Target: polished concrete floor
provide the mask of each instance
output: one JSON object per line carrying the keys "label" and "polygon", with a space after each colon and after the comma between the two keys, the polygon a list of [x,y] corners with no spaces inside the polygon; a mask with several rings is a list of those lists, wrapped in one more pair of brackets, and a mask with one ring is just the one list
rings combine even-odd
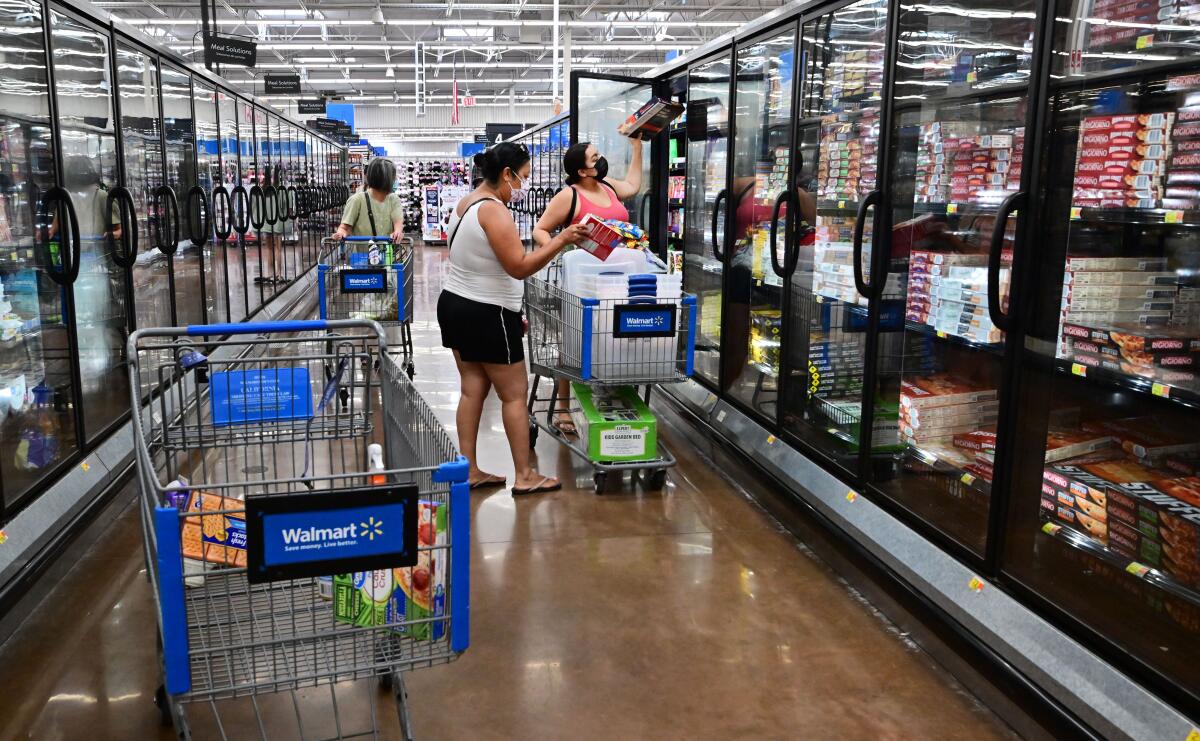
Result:
{"label": "polished concrete floor", "polygon": [[[733,470],[718,470],[689,443],[687,430],[667,427],[661,435],[681,459],[664,492],[648,493],[628,484],[601,498],[593,494],[591,471],[551,439],[540,439],[536,455],[541,470],[564,478],[563,492],[515,499],[504,489],[473,495],[472,648],[456,662],[411,673],[407,681],[415,733],[418,739],[729,739],[962,739],[1009,738],[1013,732],[743,494]],[[45,585],[46,601],[0,650],[0,739],[168,739],[151,700],[157,685],[155,607],[142,570],[141,533],[136,510],[127,505],[115,523],[55,586]],[[336,688],[338,716],[334,718],[329,688],[302,691],[298,698],[264,698],[258,707],[270,738],[317,738],[366,723],[374,706],[386,739],[399,736],[390,697],[360,683]],[[433,307],[445,265],[445,251],[426,248],[417,265],[417,384],[451,430],[458,387],[452,359],[439,345]],[[494,398],[486,408],[480,449],[485,469],[512,472]],[[244,701],[218,710],[230,739],[260,739],[254,708]],[[198,737],[220,737],[210,707],[192,707]]]}

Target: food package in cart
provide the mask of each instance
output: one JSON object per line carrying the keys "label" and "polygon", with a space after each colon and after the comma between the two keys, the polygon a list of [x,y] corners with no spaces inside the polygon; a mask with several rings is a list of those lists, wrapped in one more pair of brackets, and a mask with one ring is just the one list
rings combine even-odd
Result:
{"label": "food package in cart", "polygon": [[416,566],[396,568],[391,572],[396,588],[387,603],[385,617],[388,624],[399,625],[396,631],[418,640],[440,640],[445,634],[446,572],[448,568],[447,507],[441,503],[421,500],[418,504],[418,558]]}
{"label": "food package in cart", "polygon": [[579,223],[588,229],[587,234],[577,245],[601,260],[606,260],[613,250],[622,244],[622,235],[601,219],[592,214],[588,214]]}
{"label": "food package in cart", "polygon": [[[246,566],[246,546],[245,505],[241,500],[193,489],[188,495],[181,530],[182,551],[186,566],[188,561],[195,563],[201,562],[242,568]],[[189,514],[206,512],[222,514]],[[189,574],[195,569],[187,568]]]}
{"label": "food package in cart", "polygon": [[384,569],[336,575],[333,578],[333,600],[335,621],[361,627],[371,627],[385,624],[387,620],[387,608],[396,588],[391,570]]}

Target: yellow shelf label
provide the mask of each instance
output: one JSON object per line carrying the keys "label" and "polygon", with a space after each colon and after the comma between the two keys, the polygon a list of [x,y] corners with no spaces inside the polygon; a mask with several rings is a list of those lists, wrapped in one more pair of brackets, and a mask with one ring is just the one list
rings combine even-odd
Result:
{"label": "yellow shelf label", "polygon": [[7,541],[8,537],[7,533],[3,530],[0,530],[0,545],[3,545]]}
{"label": "yellow shelf label", "polygon": [[1139,36],[1136,41],[1136,48],[1140,50],[1152,46],[1154,42],[1154,34],[1146,34],[1148,35]]}
{"label": "yellow shelf label", "polygon": [[1042,527],[1042,531],[1050,535],[1055,535],[1062,530],[1062,526],[1052,522],[1045,522]]}
{"label": "yellow shelf label", "polygon": [[768,435],[766,441],[768,445],[774,445],[778,439],[774,435]]}
{"label": "yellow shelf label", "polygon": [[1072,363],[1071,370],[1072,374],[1083,377],[1087,377],[1087,367],[1079,363]]}
{"label": "yellow shelf label", "polygon": [[90,469],[90,465],[89,462],[85,460],[81,462],[80,466],[83,471],[87,473]]}
{"label": "yellow shelf label", "polygon": [[936,335],[939,339],[940,338],[944,339],[948,337],[948,334],[944,331],[938,330],[937,332],[936,330]]}
{"label": "yellow shelf label", "polygon": [[1079,220],[1081,217],[1082,207],[1072,207],[1070,210],[1070,219],[1075,220]]}
{"label": "yellow shelf label", "polygon": [[1153,395],[1166,398],[1170,396],[1171,387],[1162,383],[1156,382],[1152,384],[1151,390]]}
{"label": "yellow shelf label", "polygon": [[1149,572],[1150,568],[1137,562],[1132,562],[1124,569],[1129,573],[1141,577]]}
{"label": "yellow shelf label", "polygon": [[972,577],[968,584],[969,589],[976,593],[979,593],[983,591],[985,584],[979,577]]}
{"label": "yellow shelf label", "polygon": [[858,495],[855,491],[851,490],[847,492],[845,497],[847,502],[853,503],[858,499]]}
{"label": "yellow shelf label", "polygon": [[956,214],[958,211],[958,203],[948,203],[946,207],[946,214]]}
{"label": "yellow shelf label", "polygon": [[1200,741],[1200,730],[1193,728],[1186,737],[1185,741]]}
{"label": "yellow shelf label", "polygon": [[837,208],[842,209],[846,208],[846,202],[843,200],[839,200],[837,203]]}
{"label": "yellow shelf label", "polygon": [[1181,210],[1169,210],[1164,215],[1164,221],[1169,224],[1176,224],[1183,223],[1184,219],[1184,212]]}
{"label": "yellow shelf label", "polygon": [[969,485],[975,481],[975,477],[969,473],[964,473],[960,479],[964,484]]}

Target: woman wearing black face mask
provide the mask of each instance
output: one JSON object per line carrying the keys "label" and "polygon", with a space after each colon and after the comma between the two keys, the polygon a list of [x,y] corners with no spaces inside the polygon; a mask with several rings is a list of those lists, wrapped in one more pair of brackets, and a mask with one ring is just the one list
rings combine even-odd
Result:
{"label": "woman wearing black face mask", "polygon": [[[642,174],[642,140],[634,138],[631,142],[631,157],[625,179],[607,181],[608,163],[592,143],[582,142],[572,145],[564,154],[563,163],[568,186],[552,198],[536,225],[532,236],[537,245],[549,244],[552,231],[578,224],[589,214],[602,220],[631,221],[628,210],[622,201],[634,198],[641,188]],[[562,433],[574,435],[576,431],[569,413],[569,382],[561,380],[558,387],[558,410],[554,426]]]}

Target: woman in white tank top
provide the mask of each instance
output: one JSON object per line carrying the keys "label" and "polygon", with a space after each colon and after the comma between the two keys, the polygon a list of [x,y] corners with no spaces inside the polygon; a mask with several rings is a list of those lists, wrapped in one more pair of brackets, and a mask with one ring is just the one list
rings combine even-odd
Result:
{"label": "woman in white tank top", "polygon": [[453,350],[461,380],[461,393],[456,418],[460,450],[470,463],[469,481],[472,488],[505,485],[505,478],[478,469],[476,444],[484,400],[494,386],[502,404],[502,417],[515,468],[514,495],[553,491],[562,487],[556,478],[540,475],[530,466],[529,434],[527,410],[528,375],[524,360],[522,308],[523,280],[545,267],[564,246],[580,241],[584,227],[572,227],[531,252],[526,252],[506,204],[523,199],[530,170],[530,157],[525,146],[504,141],[476,156],[475,163],[483,172],[483,182],[457,205],[447,229],[451,268],[436,308],[444,346]]}

